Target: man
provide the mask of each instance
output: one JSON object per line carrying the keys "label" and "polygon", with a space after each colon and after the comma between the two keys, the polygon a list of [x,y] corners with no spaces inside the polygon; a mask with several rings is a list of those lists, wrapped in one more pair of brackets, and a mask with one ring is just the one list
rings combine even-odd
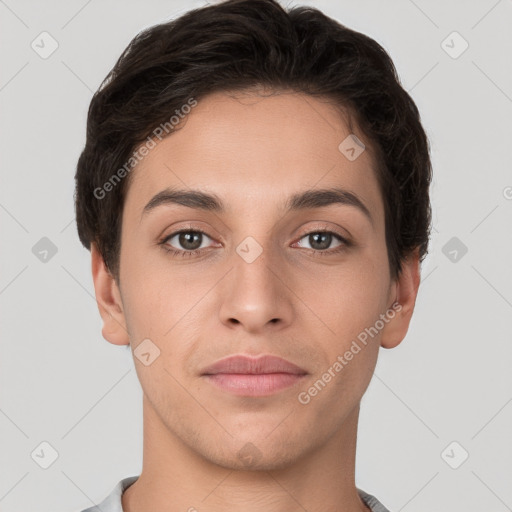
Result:
{"label": "man", "polygon": [[389,55],[374,41],[307,7],[285,10],[273,0],[231,0],[191,11],[176,20],[147,29],[132,41],[90,103],[86,144],[76,172],[76,215],[80,240],[91,251],[93,280],[106,341],[131,347],[143,392],[144,452],[142,473],[122,479],[105,500],[87,511],[281,511],[387,512],[382,502],[355,486],[355,459],[359,405],[375,368],[379,347],[394,348],[406,337],[419,286],[420,264],[427,252],[431,218],[429,145],[414,102],[401,87]]}

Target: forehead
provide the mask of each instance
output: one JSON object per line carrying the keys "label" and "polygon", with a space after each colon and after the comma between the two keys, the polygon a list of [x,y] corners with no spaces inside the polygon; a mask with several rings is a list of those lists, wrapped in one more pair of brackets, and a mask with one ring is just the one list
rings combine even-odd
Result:
{"label": "forehead", "polygon": [[[169,187],[199,189],[221,197],[227,213],[256,212],[278,206],[283,207],[290,195],[317,188],[341,187],[359,196],[374,216],[378,216],[383,208],[375,172],[375,164],[372,149],[356,126],[349,128],[346,117],[330,102],[300,93],[283,92],[266,95],[244,92],[228,93],[222,92],[205,96],[185,117],[178,130],[157,143],[134,169],[125,204],[128,215],[140,218],[145,206],[156,194]],[[365,148],[356,159],[351,159],[342,151],[354,144],[351,133],[365,144]]]}

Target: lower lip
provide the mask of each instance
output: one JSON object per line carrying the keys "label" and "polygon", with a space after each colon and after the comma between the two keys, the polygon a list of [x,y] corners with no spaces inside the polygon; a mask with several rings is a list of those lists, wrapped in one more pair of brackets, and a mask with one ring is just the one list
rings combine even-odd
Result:
{"label": "lower lip", "polygon": [[283,373],[259,374],[220,374],[205,375],[210,382],[221,389],[236,395],[245,396],[267,396],[299,383],[306,375],[302,375]]}

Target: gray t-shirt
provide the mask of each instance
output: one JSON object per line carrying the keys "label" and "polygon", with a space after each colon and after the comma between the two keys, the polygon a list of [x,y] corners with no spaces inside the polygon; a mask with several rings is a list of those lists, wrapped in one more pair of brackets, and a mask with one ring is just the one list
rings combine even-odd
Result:
{"label": "gray t-shirt", "polygon": [[[138,479],[139,475],[125,478],[118,482],[118,483],[109,495],[99,504],[81,511],[82,512],[123,512],[121,497],[122,493],[133,483]],[[362,501],[370,508],[372,512],[388,512],[390,511],[373,496],[360,489],[357,489]]]}

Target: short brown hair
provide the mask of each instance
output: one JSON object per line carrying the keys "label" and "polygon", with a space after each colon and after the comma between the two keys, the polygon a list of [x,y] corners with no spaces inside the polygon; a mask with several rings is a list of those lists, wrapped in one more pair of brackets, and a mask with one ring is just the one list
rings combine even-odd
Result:
{"label": "short brown hair", "polygon": [[110,273],[119,281],[120,238],[123,207],[131,175],[115,183],[104,197],[98,198],[98,192],[130,158],[134,150],[151,135],[156,127],[168,121],[169,115],[193,98],[197,100],[212,92],[247,89],[258,85],[278,89],[287,89],[332,99],[337,104],[351,111],[377,155],[377,177],[384,200],[386,236],[391,276],[398,277],[403,259],[418,247],[421,261],[427,254],[430,233],[431,213],[429,191],[432,175],[428,141],[415,103],[402,87],[392,60],[385,50],[373,39],[346,27],[314,8],[302,6],[286,10],[273,0],[229,0],[189,11],[177,19],[145,29],[132,40],[92,98],[88,112],[86,145],[78,161],[76,173],[75,208],[79,238],[87,249],[95,241]]}

